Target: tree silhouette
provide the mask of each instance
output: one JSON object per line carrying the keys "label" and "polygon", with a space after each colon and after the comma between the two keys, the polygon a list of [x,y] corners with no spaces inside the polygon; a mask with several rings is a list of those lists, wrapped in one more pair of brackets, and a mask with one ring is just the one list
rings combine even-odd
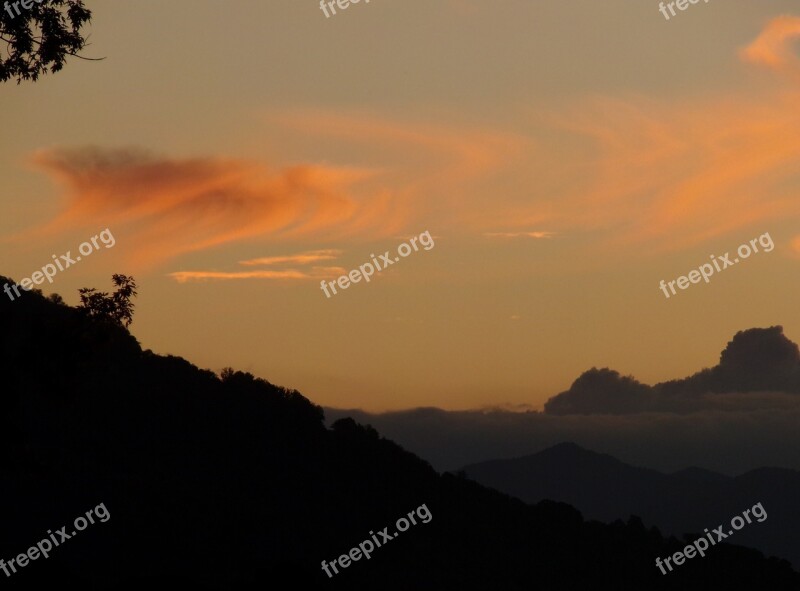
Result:
{"label": "tree silhouette", "polygon": [[81,305],[77,308],[90,318],[112,321],[121,326],[128,327],[132,322],[134,306],[131,299],[137,295],[134,277],[116,274],[112,276],[113,283],[118,289],[111,295],[105,292],[99,292],[94,288],[83,288],[79,290],[81,301]]}
{"label": "tree silhouette", "polygon": [[86,46],[87,37],[82,34],[81,29],[91,18],[91,12],[84,5],[83,0],[49,0],[43,3],[36,0],[30,8],[20,7],[21,2],[4,2],[0,10],[0,40],[6,42],[5,53],[0,49],[0,82],[5,82],[15,77],[18,84],[24,80],[37,80],[40,74],[49,72],[54,73],[61,70],[68,56],[90,59],[76,54]]}
{"label": "tree silhouette", "polygon": [[50,301],[58,305],[60,305],[65,306],[66,304],[62,297],[57,293],[52,293],[46,298]]}

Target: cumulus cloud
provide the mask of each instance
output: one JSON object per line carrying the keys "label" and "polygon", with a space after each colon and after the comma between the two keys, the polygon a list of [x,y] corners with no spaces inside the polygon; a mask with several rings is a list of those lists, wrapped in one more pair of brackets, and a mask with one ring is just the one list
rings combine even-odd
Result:
{"label": "cumulus cloud", "polygon": [[605,368],[601,369],[593,368],[577,378],[568,391],[559,394],[549,400],[545,405],[545,411],[549,414],[570,414],[574,413],[585,414],[623,414],[643,411],[652,406],[654,396],[651,387],[640,383],[631,377],[622,377],[618,372]]}
{"label": "cumulus cloud", "polygon": [[[549,399],[545,405],[545,413],[552,414],[628,414],[648,411],[689,412],[711,409],[741,409],[742,405],[763,408],[782,401],[782,397],[763,396],[762,392],[777,392],[800,393],[800,349],[785,336],[781,326],[760,329],[756,328],[738,332],[722,351],[718,365],[703,370],[689,377],[649,386],[640,383],[631,377],[623,377],[614,370],[593,368],[579,377],[568,390]],[[742,395],[724,399],[719,395],[731,393],[756,393],[750,397]]]}

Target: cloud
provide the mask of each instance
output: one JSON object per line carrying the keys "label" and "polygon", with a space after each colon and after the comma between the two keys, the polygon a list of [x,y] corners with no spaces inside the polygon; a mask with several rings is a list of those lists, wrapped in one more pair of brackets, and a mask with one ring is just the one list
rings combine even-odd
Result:
{"label": "cloud", "polygon": [[568,390],[549,399],[544,406],[547,414],[627,414],[653,411],[686,413],[710,409],[723,410],[730,408],[737,409],[752,402],[747,396],[721,399],[719,395],[735,393],[755,393],[760,402],[770,402],[772,398],[763,396],[762,392],[778,392],[800,394],[800,348],[784,336],[782,327],[775,326],[767,328],[756,328],[738,332],[721,353],[719,364],[683,379],[670,381],[650,386],[639,383],[633,377],[623,377],[614,370],[593,368],[580,376]]}
{"label": "cloud", "polygon": [[650,387],[640,383],[630,376],[624,378],[617,372],[606,368],[600,369],[593,368],[583,374],[571,385],[570,389],[549,399],[545,405],[545,412],[549,414],[624,414],[643,411],[652,406],[653,393]]}
{"label": "cloud", "polygon": [[[633,94],[580,99],[557,110],[538,110],[527,119],[534,135],[560,138],[527,165],[532,198],[488,212],[484,219],[505,228],[508,233],[523,232],[533,224],[555,232],[591,236],[587,248],[602,249],[620,259],[628,257],[646,257],[695,247],[717,238],[743,233],[755,226],[760,233],[769,229],[768,224],[800,218],[797,171],[800,164],[800,122],[798,77],[784,76],[776,85],[757,85],[743,79],[741,91],[664,99]],[[798,60],[790,50],[790,41],[800,36],[800,18],[782,17],[767,24],[757,40],[741,53],[742,60],[786,71],[799,71]]]}
{"label": "cloud", "polygon": [[[460,230],[483,231],[487,223],[485,194],[476,189],[481,183],[493,180],[505,180],[540,151],[537,141],[521,132],[473,126],[413,121],[392,120],[366,113],[338,113],[309,109],[295,109],[265,116],[269,123],[324,141],[337,140],[337,146],[348,145],[365,146],[385,162],[375,165],[381,172],[375,183],[403,202],[409,218],[424,219],[426,228],[435,220],[437,228],[454,227]],[[492,210],[503,209],[500,202]]]}
{"label": "cloud", "polygon": [[495,459],[510,458],[535,453],[562,442],[571,441],[596,452],[610,454],[630,464],[671,472],[694,466],[729,474],[738,474],[763,466],[783,467],[800,470],[800,448],[797,444],[797,426],[800,422],[800,396],[774,393],[769,395],[730,395],[734,400],[726,410],[714,409],[685,414],[652,412],[620,415],[550,415],[538,412],[478,411],[448,411],[432,408],[373,414],[357,410],[325,409],[326,422],[348,416],[376,428],[381,434],[428,461],[438,470],[456,470],[468,464]]}
{"label": "cloud", "polygon": [[172,277],[179,283],[184,283],[192,281],[223,280],[266,279],[279,280],[300,280],[326,278],[326,279],[342,275],[347,271],[340,267],[314,267],[311,272],[301,271],[292,269],[282,270],[269,270],[238,272],[192,271],[181,271],[169,273],[168,276]]}
{"label": "cloud", "polygon": [[490,237],[512,238],[521,237],[528,237],[537,239],[546,238],[550,238],[556,234],[556,232],[544,231],[531,231],[527,232],[488,232],[484,233],[485,236]]}
{"label": "cloud", "polygon": [[[423,220],[426,227],[478,233],[490,238],[545,238],[566,234],[588,237],[574,246],[611,255],[596,260],[615,260],[656,255],[696,247],[714,239],[756,230],[763,233],[771,222],[785,223],[800,218],[797,170],[800,159],[799,77],[786,75],[769,88],[742,80],[742,90],[680,99],[627,95],[576,100],[573,104],[520,116],[514,130],[383,118],[369,113],[294,109],[264,116],[269,123],[289,130],[292,137],[336,147],[344,155],[349,143],[371,163],[366,167],[303,164],[277,169],[236,159],[158,157],[140,150],[57,149],[40,152],[33,161],[67,189],[65,212],[41,230],[49,233],[100,218],[138,245],[132,256],[141,265],[157,264],[184,254],[244,241],[292,241],[313,235],[316,239],[379,239],[406,233],[411,224]],[[791,43],[800,35],[800,17],[774,18],[740,54],[742,61],[785,73],[800,71]]]}
{"label": "cloud", "polygon": [[272,265],[277,264],[290,263],[303,265],[326,260],[332,260],[336,258],[341,254],[341,250],[330,249],[322,250],[311,251],[294,255],[266,257],[242,261],[238,264],[249,266]]}
{"label": "cloud", "polygon": [[52,234],[102,218],[104,225],[112,225],[138,248],[129,251],[133,263],[147,268],[186,254],[248,240],[284,242],[311,236],[319,240],[387,238],[407,231],[413,218],[429,220],[436,214],[446,223],[455,217],[452,212],[470,208],[459,191],[465,184],[499,173],[516,161],[529,141],[517,134],[478,129],[461,129],[438,124],[402,123],[367,115],[295,110],[269,119],[307,136],[331,138],[363,144],[389,162],[366,167],[301,164],[274,170],[260,163],[221,157],[181,158],[156,155],[143,149],[59,148],[38,151],[32,158],[33,165],[49,174],[65,191],[64,210],[54,220],[30,232],[25,237]]}
{"label": "cloud", "polygon": [[757,38],[740,53],[742,59],[748,62],[765,66],[778,71],[797,74],[800,70],[800,59],[793,51],[792,42],[800,38],[800,18],[788,15],[784,15],[771,20]]}
{"label": "cloud", "polygon": [[223,272],[201,271],[181,271],[168,274],[180,283],[184,283],[189,281],[216,280],[255,279],[303,279],[307,277],[305,273],[293,270],[288,270],[284,271],[263,271],[241,272]]}
{"label": "cloud", "polygon": [[357,235],[382,236],[397,232],[390,195],[359,194],[359,187],[375,173],[364,169],[310,165],[298,165],[274,171],[262,165],[238,160],[215,158],[180,159],[161,157],[136,149],[79,148],[42,150],[33,157],[34,164],[52,175],[67,191],[66,208],[60,216],[32,233],[47,234],[100,219],[103,225],[126,228],[127,239],[138,246],[128,251],[134,262],[146,267],[186,254],[244,240],[290,240],[310,235],[336,237]]}
{"label": "cloud", "polygon": [[301,110],[297,109],[267,117],[270,121],[310,135],[328,137],[332,136],[372,146],[379,145],[396,153],[395,166],[403,167],[412,164],[416,174],[422,175],[420,179],[424,185],[434,179],[446,180],[450,182],[466,182],[506,170],[527,150],[535,145],[532,139],[521,134],[480,128],[469,129],[435,123],[409,122],[392,121],[362,113],[354,114],[336,113],[307,109]]}
{"label": "cloud", "polygon": [[[336,266],[331,267],[321,266],[314,266],[311,271],[299,271],[295,269],[227,272],[211,271],[179,271],[168,274],[181,284],[190,281],[215,280],[270,279],[284,280],[289,279],[296,279],[303,280],[307,279],[330,278],[340,276],[347,272],[344,268]],[[239,265],[250,266],[264,266],[288,264],[303,265],[309,265],[316,262],[335,259],[340,255],[341,251],[333,249],[325,249],[306,252],[292,255],[265,257],[240,261]]]}
{"label": "cloud", "polygon": [[554,115],[550,123],[579,136],[591,152],[574,163],[575,168],[584,168],[583,181],[566,183],[560,194],[513,213],[519,224],[534,222],[560,232],[598,232],[605,248],[623,257],[632,253],[650,255],[694,247],[712,239],[775,222],[800,217],[800,202],[796,198],[796,172],[800,154],[800,119],[796,95],[777,95],[755,102],[733,99],[699,100],[667,104],[647,99],[596,99],[566,115]]}

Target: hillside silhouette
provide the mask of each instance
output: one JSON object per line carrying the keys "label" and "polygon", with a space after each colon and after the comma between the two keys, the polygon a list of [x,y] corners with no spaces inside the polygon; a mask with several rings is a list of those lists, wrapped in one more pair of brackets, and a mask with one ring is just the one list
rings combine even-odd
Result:
{"label": "hillside silhouette", "polygon": [[[297,392],[231,369],[219,376],[179,358],[146,351],[125,328],[30,292],[14,302],[0,297],[0,361],[2,365],[0,495],[5,510],[0,536],[0,558],[11,559],[90,508],[104,502],[112,518],[106,523],[94,525],[9,578],[0,576],[7,588],[42,589],[48,585],[97,589],[172,588],[213,589],[260,589],[287,584],[305,589],[473,590],[580,589],[591,585],[616,589],[800,588],[800,577],[784,560],[768,559],[755,550],[725,545],[663,577],[654,565],[655,558],[679,551],[687,544],[644,527],[638,518],[607,524],[584,521],[579,512],[566,504],[547,502],[530,505],[457,476],[435,472],[430,465],[365,426],[345,417],[326,429],[322,409]],[[340,555],[425,502],[433,521],[414,528],[329,580],[319,565]]]}
{"label": "hillside silhouette", "polygon": [[680,535],[729,522],[730,518],[760,501],[767,511],[768,517],[763,523],[747,527],[736,533],[735,543],[758,549],[790,560],[796,567],[800,565],[800,542],[796,534],[800,527],[800,511],[796,502],[800,495],[800,472],[775,468],[760,468],[735,477],[731,477],[694,467],[670,474],[626,464],[609,455],[592,452],[572,443],[564,443],[535,454],[513,459],[483,462],[464,467],[463,471],[475,481],[531,503],[547,499],[567,503],[578,509],[586,518],[609,522],[635,515],[648,525],[654,525],[667,534]]}

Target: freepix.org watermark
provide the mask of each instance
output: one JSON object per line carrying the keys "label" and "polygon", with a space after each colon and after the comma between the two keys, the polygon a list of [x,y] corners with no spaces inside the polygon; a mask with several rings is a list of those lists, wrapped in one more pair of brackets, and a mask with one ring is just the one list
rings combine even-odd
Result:
{"label": "freepix.org watermark", "polygon": [[376,271],[380,271],[395,263],[400,261],[400,257],[407,257],[414,251],[419,251],[417,240],[427,251],[436,246],[428,230],[416,237],[410,238],[409,243],[401,243],[396,250],[400,256],[392,258],[389,250],[380,256],[380,261],[371,253],[372,263],[368,262],[351,271],[346,275],[342,275],[335,281],[321,280],[321,288],[327,297],[331,297],[328,287],[336,294],[336,285],[342,289],[347,289],[351,283],[358,283],[363,278],[368,283]]}
{"label": "freepix.org watermark", "polygon": [[[5,10],[10,16],[13,20],[16,15],[22,15],[19,8],[20,3],[24,9],[29,10],[33,7],[34,3],[41,4],[44,0],[19,0],[13,2],[5,1],[3,6]],[[17,14],[15,15],[11,9],[12,5]]]}
{"label": "freepix.org watermark", "polygon": [[[335,6],[338,6],[340,10],[345,10],[352,4],[357,4],[362,0],[334,0],[330,1],[324,0],[320,0],[320,8],[324,13],[327,19],[331,16],[328,12],[329,8],[333,15],[337,15]],[[371,0],[365,0],[365,3],[369,3]]]}
{"label": "freepix.org watermark", "polygon": [[[42,267],[41,271],[34,272],[30,278],[24,278],[17,284],[10,286],[7,282],[2,289],[13,302],[15,298],[12,292],[16,293],[16,297],[21,297],[19,287],[26,291],[33,289],[33,285],[41,285],[46,278],[51,285],[55,276],[59,271],[63,271],[80,261],[82,257],[78,256],[73,258],[70,250],[64,255],[52,255],[53,262]],[[89,241],[81,243],[78,250],[81,256],[88,256],[99,249],[98,238],[107,249],[115,246],[115,240],[110,230],[107,228],[98,235],[93,236]]]}
{"label": "freepix.org watermark", "polygon": [[707,528],[703,529],[708,537],[701,537],[697,539],[691,544],[686,546],[682,552],[677,552],[662,561],[660,557],[656,557],[656,565],[661,571],[664,576],[667,572],[664,568],[665,564],[671,573],[673,569],[669,562],[674,561],[676,566],[683,564],[686,558],[692,559],[697,553],[703,558],[710,542],[711,546],[733,535],[734,530],[739,531],[747,524],[752,523],[749,513],[752,513],[758,522],[764,522],[767,518],[767,514],[761,502],[759,502],[750,509],[746,509],[743,513],[744,518],[738,515],[731,519],[731,528],[726,534],[723,530],[724,525],[720,525],[709,533]]}
{"label": "freepix.org watermark", "polygon": [[[676,12],[674,8],[676,5],[679,10],[684,11],[688,8],[690,4],[696,4],[700,2],[700,0],[678,0],[671,2],[666,2],[666,7],[663,1],[659,3],[659,10],[664,16],[666,20],[670,20],[670,16],[667,12],[667,7],[673,16],[676,16]],[[704,3],[708,3],[710,0],[704,0]]]}
{"label": "freepix.org watermark", "polygon": [[[322,562],[322,568],[330,579],[333,576],[328,568],[332,568],[335,574],[338,574],[337,563],[343,569],[348,567],[353,562],[360,560],[362,556],[369,560],[373,551],[400,535],[396,532],[388,533],[388,525],[376,535],[371,531],[368,533],[373,537],[360,543],[357,547],[353,547],[348,554],[343,554],[339,558],[335,559],[329,564],[324,560]],[[408,519],[402,517],[396,521],[396,528],[401,532],[408,530],[411,525],[416,525],[415,513],[421,519],[422,523],[429,523],[432,519],[432,515],[425,503],[416,509],[408,513]],[[382,536],[379,542],[377,535]]]}
{"label": "freepix.org watermark", "polygon": [[34,546],[30,547],[27,551],[8,561],[0,559],[0,567],[8,578],[17,571],[17,567],[22,568],[28,565],[30,561],[34,561],[41,557],[48,558],[51,550],[76,535],[78,531],[82,531],[95,522],[93,514],[103,523],[107,522],[110,518],[110,514],[103,502],[101,504],[85,513],[86,517],[80,516],[74,520],[73,525],[75,529],[69,535],[66,531],[68,526],[61,527],[54,535],[51,530],[47,531],[49,537],[44,538]]}
{"label": "freepix.org watermark", "polygon": [[758,237],[740,245],[737,250],[738,257],[731,261],[729,251],[719,258],[712,254],[710,256],[714,264],[708,263],[703,264],[697,269],[690,271],[687,276],[683,276],[668,282],[661,280],[660,287],[666,298],[670,298],[667,285],[673,296],[677,293],[675,289],[675,283],[681,291],[687,289],[690,284],[698,283],[702,280],[709,284],[710,278],[715,272],[719,272],[759,252],[758,245],[762,247],[764,252],[771,252],[774,248],[774,243],[768,232]]}

